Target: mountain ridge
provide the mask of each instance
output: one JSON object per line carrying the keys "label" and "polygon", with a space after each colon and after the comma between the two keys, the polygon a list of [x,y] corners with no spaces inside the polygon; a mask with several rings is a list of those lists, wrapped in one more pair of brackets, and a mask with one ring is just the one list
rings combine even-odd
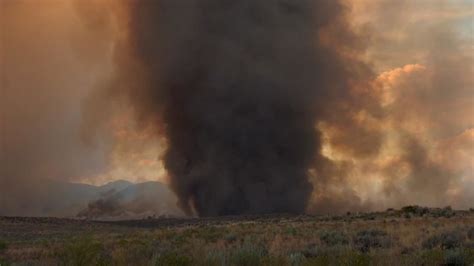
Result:
{"label": "mountain ridge", "polygon": [[[36,189],[33,193],[25,194],[21,199],[17,199],[2,205],[1,215],[6,216],[26,216],[49,217],[76,218],[101,219],[127,219],[142,218],[146,216],[173,215],[179,215],[180,212],[176,206],[176,198],[167,185],[157,181],[151,181],[139,183],[134,183],[124,180],[115,180],[99,186],[88,184],[54,180],[47,180],[36,185]],[[109,203],[114,202],[114,206],[113,210],[105,208],[92,208],[94,212],[90,212],[91,208],[98,204],[96,202]]]}

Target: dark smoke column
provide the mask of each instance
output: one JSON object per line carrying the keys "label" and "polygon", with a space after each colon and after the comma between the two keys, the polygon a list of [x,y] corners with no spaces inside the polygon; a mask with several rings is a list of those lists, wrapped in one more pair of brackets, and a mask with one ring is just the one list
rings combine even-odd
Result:
{"label": "dark smoke column", "polygon": [[130,92],[135,104],[144,115],[163,116],[168,142],[165,165],[171,178],[171,186],[179,198],[180,207],[189,214],[196,212],[201,216],[286,212],[303,213],[312,190],[307,174],[319,146],[319,141],[315,128],[319,106],[330,89],[331,64],[335,62],[329,52],[318,44],[318,29],[328,24],[330,19],[341,9],[337,1],[317,0],[169,0],[151,1],[131,1],[131,46],[137,58],[146,70],[146,85]]}

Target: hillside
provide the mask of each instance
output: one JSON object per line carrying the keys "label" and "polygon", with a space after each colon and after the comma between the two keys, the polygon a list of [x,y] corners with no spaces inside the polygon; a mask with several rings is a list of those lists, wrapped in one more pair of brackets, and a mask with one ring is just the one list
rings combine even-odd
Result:
{"label": "hillside", "polygon": [[[74,218],[78,216],[84,218],[95,218],[120,219],[141,218],[146,216],[171,215],[175,215],[180,214],[176,206],[176,198],[166,185],[159,182],[149,182],[134,184],[124,180],[118,180],[101,186],[48,180],[35,185],[35,190],[31,193],[23,195],[19,195],[13,200],[9,200],[6,205],[2,207],[0,215],[7,216],[64,217]],[[109,208],[104,208],[102,203],[110,204]],[[117,210],[111,211],[110,207],[120,208],[120,211]],[[95,208],[93,207],[100,204],[101,208]]]}

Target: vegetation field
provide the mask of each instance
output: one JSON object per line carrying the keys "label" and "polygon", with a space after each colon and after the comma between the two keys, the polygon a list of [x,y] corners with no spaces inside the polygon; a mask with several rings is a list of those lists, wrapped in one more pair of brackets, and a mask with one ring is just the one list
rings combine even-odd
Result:
{"label": "vegetation field", "polygon": [[474,211],[454,211],[449,208],[431,209],[414,206],[409,206],[399,210],[371,213],[349,213],[338,216],[307,216],[279,215],[208,218],[198,219],[156,218],[134,221],[108,222],[66,219],[4,217],[0,218],[0,265],[276,265],[474,265]]}

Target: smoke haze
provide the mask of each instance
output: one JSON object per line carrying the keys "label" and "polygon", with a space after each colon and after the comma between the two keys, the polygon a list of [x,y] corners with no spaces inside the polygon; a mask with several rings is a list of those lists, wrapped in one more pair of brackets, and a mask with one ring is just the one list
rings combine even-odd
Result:
{"label": "smoke haze", "polygon": [[45,197],[52,189],[45,180],[54,180],[100,184],[119,179],[135,181],[159,180],[167,183],[178,197],[178,204],[187,214],[210,215],[275,212],[327,213],[381,209],[412,204],[469,208],[474,201],[473,52],[472,18],[474,13],[471,1],[402,1],[388,0],[308,1],[228,1],[206,0],[177,1],[45,0],[40,3],[27,0],[7,0],[0,3],[1,146],[0,155],[0,215],[41,215],[42,210],[35,199]]}
{"label": "smoke haze", "polygon": [[34,205],[34,198],[43,196],[42,179],[61,179],[71,180],[82,175],[94,175],[101,170],[103,151],[91,149],[83,144],[80,135],[80,99],[89,93],[95,85],[94,81],[99,77],[106,75],[110,67],[107,60],[107,36],[100,34],[96,35],[84,29],[81,22],[68,2],[54,1],[44,1],[42,4],[21,0],[0,2],[1,88],[0,104],[1,142],[0,161],[1,192],[0,213],[13,214],[22,214],[21,206]]}
{"label": "smoke haze", "polygon": [[[324,136],[323,155],[330,159],[329,166],[320,168],[331,172],[326,175],[332,177],[329,183],[316,199],[313,206],[315,211],[325,209],[325,199],[329,200],[333,208],[351,210],[346,206],[353,206],[357,201],[360,209],[384,208],[414,204],[433,206],[451,205],[468,208],[473,199],[473,147],[474,141],[472,133],[474,91],[472,47],[472,24],[473,7],[471,1],[369,1],[361,0],[351,2],[353,10],[351,22],[355,30],[368,41],[363,56],[372,63],[373,69],[380,73],[371,85],[357,90],[362,98],[358,97],[357,102],[365,98],[374,98],[378,108],[374,109],[365,104],[342,114],[349,115],[349,122],[325,121],[320,124]],[[351,123],[371,134],[369,138],[360,137],[351,126]],[[353,151],[377,151],[357,154]],[[361,145],[369,150],[357,149]]]}

